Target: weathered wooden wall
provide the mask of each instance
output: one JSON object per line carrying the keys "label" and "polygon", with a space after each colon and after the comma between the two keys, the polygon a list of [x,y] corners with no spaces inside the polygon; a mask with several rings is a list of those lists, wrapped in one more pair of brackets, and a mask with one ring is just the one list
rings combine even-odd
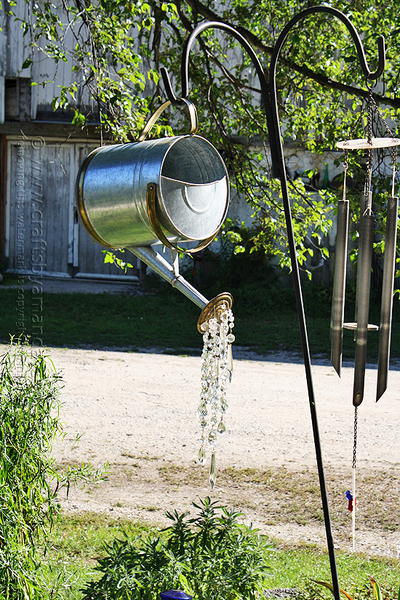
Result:
{"label": "weathered wooden wall", "polygon": [[[20,25],[21,21],[31,21],[30,4],[23,0],[19,0],[16,6],[12,7],[16,17],[7,15],[5,8],[0,9],[0,26],[2,30],[0,34],[0,123],[4,123],[6,117],[7,95],[7,84],[10,91],[10,101],[18,106],[8,108],[15,111],[11,118],[18,120],[36,120],[41,113],[51,114],[53,99],[59,95],[60,86],[69,84],[75,81],[80,84],[77,73],[72,69],[73,63],[61,61],[57,63],[48,57],[38,48],[31,48],[30,32],[24,33]],[[88,91],[82,87],[80,99],[83,105],[89,108],[93,108]],[[67,46],[73,46],[74,42],[73,33],[71,29],[66,32],[65,39]],[[11,91],[10,83],[16,81],[17,91]],[[30,65],[23,69],[22,67],[27,58],[32,61]]]}
{"label": "weathered wooden wall", "polygon": [[114,265],[104,264],[101,246],[91,238],[77,218],[75,191],[75,183],[79,165],[93,147],[80,142],[70,143],[40,138],[33,138],[24,140],[8,140],[7,147],[8,161],[7,196],[5,222],[5,252],[8,264],[8,271],[13,273],[46,275],[62,277],[93,275],[123,276],[122,272]]}
{"label": "weathered wooden wall", "polygon": [[[52,112],[52,100],[59,95],[60,87],[77,80],[72,63],[61,61],[57,64],[37,48],[32,48],[29,31],[25,35],[19,23],[31,20],[31,3],[19,0],[12,8],[15,17],[7,15],[7,1],[0,10],[0,137],[1,149],[0,182],[0,249],[2,268],[14,273],[64,277],[81,276],[122,277],[123,273],[115,265],[104,264],[102,249],[89,235],[78,219],[75,194],[75,183],[79,166],[87,154],[99,144],[99,135],[92,126],[83,131],[65,122],[65,115]],[[81,95],[81,101],[84,106],[91,108],[88,91],[84,90]],[[67,44],[73,44],[73,35],[70,29],[66,34]],[[26,68],[22,68],[28,58],[30,63]]]}

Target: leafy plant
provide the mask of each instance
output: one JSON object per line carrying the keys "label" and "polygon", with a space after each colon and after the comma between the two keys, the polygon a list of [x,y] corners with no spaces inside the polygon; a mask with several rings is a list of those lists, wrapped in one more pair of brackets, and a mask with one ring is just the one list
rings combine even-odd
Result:
{"label": "leafy plant", "polygon": [[[384,594],[381,588],[374,578],[370,576],[370,584],[372,589],[373,595],[374,600],[384,600],[384,598],[390,598]],[[331,583],[323,581],[314,580],[315,583],[328,589],[333,593],[333,586]],[[353,600],[353,597],[343,589],[340,589],[340,593],[348,600]],[[363,595],[363,598],[370,598],[369,589],[366,594],[367,595]],[[400,586],[399,588],[396,600],[400,600]],[[394,598],[389,600],[395,600]]]}
{"label": "leafy plant", "polygon": [[58,395],[60,378],[48,356],[40,352],[35,352],[27,345],[14,341],[0,361],[0,598],[6,600],[38,600],[44,598],[40,588],[38,571],[39,563],[36,548],[38,539],[54,521],[59,510],[53,482],[57,476],[49,451],[53,439],[60,430],[58,411]]}
{"label": "leafy plant", "polygon": [[89,583],[84,591],[84,600],[157,600],[161,591],[173,588],[181,588],[199,600],[214,598],[221,600],[255,600],[262,597],[268,567],[265,562],[268,546],[254,529],[239,523],[240,513],[232,511],[211,501],[209,497],[193,505],[198,511],[197,516],[190,518],[186,513],[180,514],[176,511],[165,514],[173,525],[145,537],[117,539],[106,546],[107,556],[98,561],[96,570],[102,574],[101,580]]}

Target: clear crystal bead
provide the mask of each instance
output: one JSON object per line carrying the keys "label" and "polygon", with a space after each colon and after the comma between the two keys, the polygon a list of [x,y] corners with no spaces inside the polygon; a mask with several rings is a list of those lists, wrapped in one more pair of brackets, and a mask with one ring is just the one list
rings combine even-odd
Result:
{"label": "clear crystal bead", "polygon": [[226,431],[226,427],[223,421],[221,419],[220,421],[217,428],[218,433],[224,433]]}
{"label": "clear crystal bead", "polygon": [[206,460],[206,453],[204,447],[202,446],[199,450],[198,454],[197,463],[203,465],[205,464]]}

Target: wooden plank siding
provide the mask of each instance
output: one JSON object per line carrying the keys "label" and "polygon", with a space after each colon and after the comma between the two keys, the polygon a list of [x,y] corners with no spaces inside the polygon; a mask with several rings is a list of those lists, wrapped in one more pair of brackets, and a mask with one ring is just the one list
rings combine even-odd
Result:
{"label": "wooden plank siding", "polygon": [[[33,60],[31,77],[33,82],[41,84],[32,87],[32,120],[37,119],[41,113],[51,113],[53,99],[59,96],[61,86],[69,85],[76,81],[80,87],[77,99],[80,105],[91,111],[95,110],[95,103],[90,97],[88,89],[82,85],[82,75],[72,70],[73,64],[71,61],[66,62],[62,61],[56,63],[51,59],[45,56],[39,49],[35,49],[32,56]],[[73,37],[70,31],[66,34],[66,40],[73,44]],[[52,119],[57,120],[57,114],[55,113]]]}
{"label": "wooden plank siding", "polygon": [[5,248],[8,259],[8,272],[26,274],[38,272],[46,276],[69,277],[100,276],[110,278],[126,278],[122,271],[112,264],[105,264],[101,246],[91,238],[78,218],[75,194],[75,184],[79,166],[87,155],[98,144],[69,143],[40,138],[33,138],[29,140],[9,140],[6,145],[8,157],[6,224]]}
{"label": "wooden plank siding", "polygon": [[10,142],[9,147],[9,203],[7,212],[9,236],[9,271],[25,273],[36,272],[58,275],[68,275],[67,253],[63,250],[68,247],[68,229],[65,225],[68,221],[70,195],[68,183],[72,160],[70,148],[55,144],[35,145],[29,142]]}
{"label": "wooden plank siding", "polygon": [[[0,124],[4,122],[4,79],[13,80],[23,79],[38,84],[32,87],[29,99],[28,120],[36,120],[40,113],[51,114],[53,99],[59,95],[60,87],[76,81],[81,88],[78,97],[79,103],[87,110],[93,111],[96,105],[91,98],[88,89],[82,85],[84,76],[73,71],[73,64],[70,60],[66,62],[62,61],[56,62],[52,59],[47,57],[40,48],[32,48],[29,30],[25,35],[20,25],[20,20],[31,21],[30,4],[21,0],[12,7],[15,17],[7,15],[4,8],[0,8]],[[73,27],[82,27],[82,23],[78,22],[64,33],[66,46],[71,48],[75,45]],[[22,67],[26,59],[31,59],[32,63],[24,69]],[[59,6],[53,9],[61,15],[62,9],[60,1]],[[25,115],[17,120],[26,120]],[[43,40],[44,45],[48,40]],[[54,115],[54,121],[58,117]]]}
{"label": "wooden plank siding", "polygon": [[[68,122],[69,114],[51,111],[53,99],[59,95],[61,87],[76,81],[80,87],[77,97],[80,108],[93,120],[97,107],[83,83],[85,76],[73,70],[73,63],[49,59],[40,48],[32,48],[29,32],[24,35],[19,20],[31,20],[32,2],[18,0],[12,8],[15,18],[6,13],[7,2],[0,9],[0,270],[28,275],[35,271],[46,276],[79,277],[132,278],[132,272],[125,276],[116,266],[104,263],[102,248],[89,235],[78,219],[75,195],[75,183],[80,163],[92,149],[98,146],[98,132],[93,122],[82,130]],[[65,31],[65,40],[71,49],[75,44],[73,27],[81,28],[85,25],[78,21]],[[55,11],[62,13],[62,0],[55,0]],[[33,60],[26,68],[22,67],[27,58]]]}
{"label": "wooden plank siding", "polygon": [[0,135],[0,267],[1,271],[4,271],[6,265],[5,256],[5,252],[6,234],[5,230],[6,226],[6,214],[5,212],[6,208],[7,186],[7,141],[5,135]]}
{"label": "wooden plank siding", "polygon": [[13,7],[13,11],[16,17],[5,16],[5,31],[7,39],[6,66],[6,76],[9,78],[19,78],[17,77],[27,78],[31,78],[31,66],[22,69],[23,62],[31,56],[31,43],[29,31],[25,36],[20,26],[20,19],[30,21],[30,6],[25,2],[19,2]]}
{"label": "wooden plank siding", "polygon": [[4,123],[5,117],[5,77],[6,73],[7,53],[7,36],[5,28],[6,26],[6,20],[4,12],[0,10],[0,124]]}

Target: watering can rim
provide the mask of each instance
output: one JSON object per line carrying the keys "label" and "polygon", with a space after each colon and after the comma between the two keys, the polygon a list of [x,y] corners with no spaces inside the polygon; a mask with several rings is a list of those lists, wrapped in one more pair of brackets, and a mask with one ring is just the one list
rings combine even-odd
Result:
{"label": "watering can rim", "polygon": [[187,181],[174,178],[163,175],[161,175],[160,178],[170,181],[178,183],[184,183],[186,186],[191,187],[204,187],[216,184],[226,179],[226,175],[212,182],[204,183],[197,183],[187,182]]}
{"label": "watering can rim", "polygon": [[[160,190],[161,188],[161,178],[164,177],[171,180],[180,181],[173,178],[169,178],[162,174],[162,172],[166,158],[170,151],[177,142],[185,138],[194,138],[199,139],[206,143],[217,154],[220,159],[225,175],[221,178],[214,182],[210,182],[206,184],[191,184],[188,182],[181,182],[187,185],[208,185],[218,183],[225,179],[227,183],[226,188],[226,200],[224,212],[216,229],[206,237],[207,239],[214,238],[220,230],[226,218],[229,209],[230,199],[230,194],[229,175],[225,164],[219,152],[211,142],[202,136],[195,134],[185,134],[171,138],[156,138],[159,139],[174,139],[173,143],[169,146],[161,160],[157,185]],[[168,209],[165,203],[162,194],[158,194],[158,201],[170,220],[172,220]],[[174,223],[174,228],[181,236],[186,237],[186,236]],[[205,238],[191,238],[192,241],[200,241]],[[153,140],[146,140],[150,142]]]}

